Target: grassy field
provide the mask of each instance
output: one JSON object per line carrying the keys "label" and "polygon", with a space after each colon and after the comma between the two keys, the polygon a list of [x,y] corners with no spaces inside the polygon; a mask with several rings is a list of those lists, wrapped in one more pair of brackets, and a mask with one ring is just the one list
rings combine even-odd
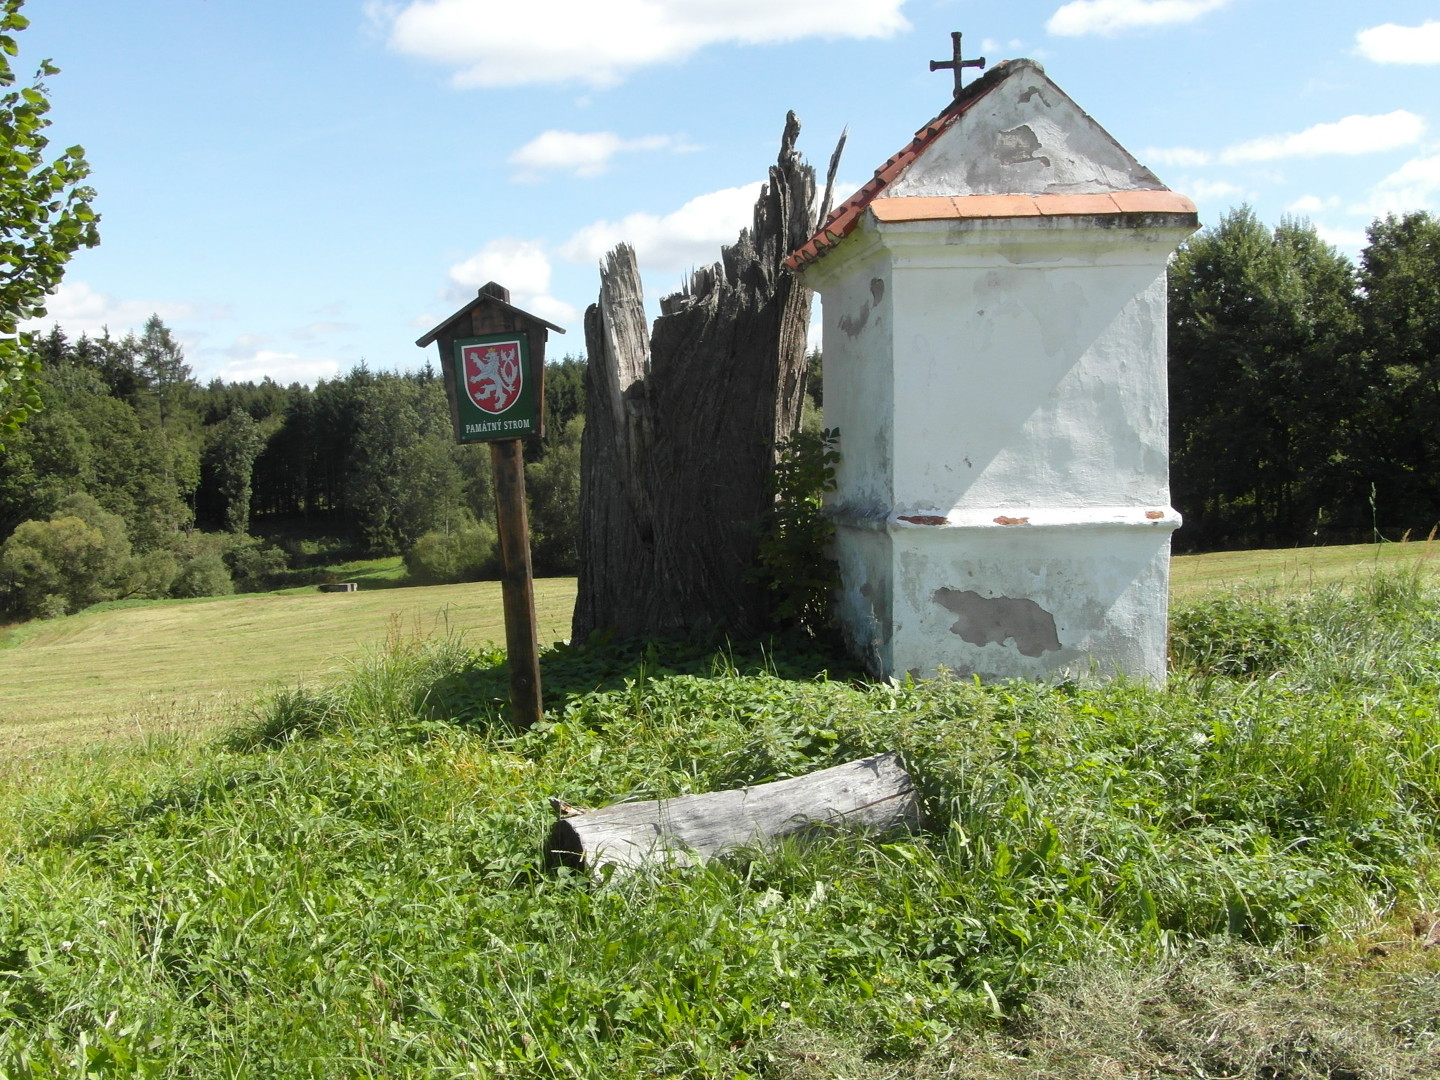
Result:
{"label": "grassy field", "polygon": [[1292,593],[1363,580],[1379,570],[1394,571],[1418,566],[1433,574],[1439,552],[1431,541],[1212,553],[1176,557],[1172,561],[1172,595],[1181,601],[1222,590],[1270,591]]}
{"label": "grassy field", "polygon": [[[392,556],[378,559],[365,559],[333,564],[328,569],[335,579],[355,582],[363,590],[402,587],[407,585],[408,573],[402,557]],[[293,593],[300,593],[312,591],[308,585],[282,591]]]}
{"label": "grassy field", "polygon": [[[332,679],[276,693],[224,737],[174,733],[0,760],[0,1078],[506,1078],[586,1080],[1431,1080],[1440,1074],[1440,601],[1422,575],[1391,569],[1360,576],[1348,592],[1214,591],[1174,611],[1175,669],[1168,685],[929,682],[899,686],[816,676],[816,658],[769,650],[708,656],[671,647],[555,651],[544,660],[551,719],[523,734],[496,719],[504,665],[496,651],[398,634]],[[924,827],[878,838],[830,831],[765,852],[593,881],[540,868],[552,796],[589,806],[763,782],[889,749],[901,750],[924,802]]]}
{"label": "grassy field", "polygon": [[[0,745],[9,751],[115,735],[127,736],[176,727],[208,726],[234,718],[265,688],[326,676],[393,637],[459,633],[476,644],[504,639],[499,583],[487,582],[467,585],[364,589],[350,593],[318,593],[315,588],[183,602],[162,602],[98,610],[11,630],[0,651]],[[542,643],[567,637],[574,594],[574,579],[542,579],[536,582],[537,616]]]}
{"label": "grassy field", "polygon": [[[12,752],[100,737],[129,736],[178,727],[206,727],[235,718],[265,688],[325,676],[392,637],[458,632],[474,643],[504,640],[498,583],[402,588],[403,563],[395,559],[358,562],[337,568],[337,576],[361,583],[357,594],[320,594],[311,587],[202,601],[110,606],[60,620],[33,623],[0,637],[0,746]],[[1413,543],[1208,554],[1175,558],[1172,567],[1172,592],[1181,601],[1223,591],[1291,592],[1364,578],[1375,571],[1429,563],[1431,544]],[[543,579],[537,582],[537,611],[542,643],[567,638],[574,593],[574,579]]]}

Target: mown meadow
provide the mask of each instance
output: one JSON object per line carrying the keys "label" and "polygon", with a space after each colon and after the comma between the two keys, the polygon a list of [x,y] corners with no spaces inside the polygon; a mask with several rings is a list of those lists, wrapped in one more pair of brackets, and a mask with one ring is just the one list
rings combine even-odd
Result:
{"label": "mown meadow", "polygon": [[[10,753],[175,728],[208,730],[246,712],[260,690],[320,677],[367,653],[396,629],[410,635],[462,634],[479,642],[504,638],[499,582],[417,587],[397,577],[398,558],[346,566],[344,576],[360,584],[356,593],[319,594],[312,586],[267,593],[187,600],[111,602],[62,619],[35,620],[0,633],[0,748]],[[567,637],[575,579],[542,579],[536,583],[537,619],[542,642]]]}
{"label": "mown meadow", "polygon": [[[821,653],[792,644],[557,648],[544,658],[550,716],[540,729],[516,733],[502,722],[503,657],[462,637],[396,633],[333,681],[273,689],[238,727],[12,758],[0,789],[0,1077],[646,1077],[805,1078],[1434,1077],[1440,1069],[1440,612],[1427,575],[1401,566],[1316,590],[1198,590],[1175,607],[1169,684],[873,684]],[[691,868],[591,879],[540,870],[551,795],[584,807],[762,782],[898,748],[924,794],[925,826],[912,834],[871,837],[832,833]]]}

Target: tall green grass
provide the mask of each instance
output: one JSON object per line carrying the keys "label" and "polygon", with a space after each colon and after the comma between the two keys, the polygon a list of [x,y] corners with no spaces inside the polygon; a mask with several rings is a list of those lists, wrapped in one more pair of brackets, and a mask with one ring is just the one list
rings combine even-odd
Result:
{"label": "tall green grass", "polygon": [[[501,656],[454,641],[393,640],[330,686],[277,692],[220,743],[71,753],[13,768],[0,797],[0,1075],[8,1077],[748,1077],[958,1075],[974,1040],[1020,1037],[1083,971],[1171,971],[1197,950],[1249,949],[1268,959],[1313,953],[1392,915],[1436,909],[1440,734],[1436,599],[1418,580],[1378,579],[1349,594],[1204,603],[1175,614],[1176,673],[1168,685],[868,683],[814,655],[677,648],[561,650],[545,658],[550,720],[524,734],[503,725]],[[923,795],[925,827],[886,838],[828,834],[688,869],[665,868],[595,881],[540,870],[550,795],[583,805],[718,789],[794,775],[885,749],[900,749]],[[1420,1011],[1393,1065],[1440,1043],[1440,1014]],[[1092,1076],[1082,1060],[1067,1072],[1048,1057],[1045,1076]]]}

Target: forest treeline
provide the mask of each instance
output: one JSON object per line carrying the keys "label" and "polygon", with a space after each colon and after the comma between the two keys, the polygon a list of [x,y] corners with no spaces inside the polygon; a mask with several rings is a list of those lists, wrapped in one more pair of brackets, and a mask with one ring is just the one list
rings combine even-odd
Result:
{"label": "forest treeline", "polygon": [[[431,368],[402,373],[371,370],[364,364],[313,387],[260,382],[198,384],[170,330],[154,316],[137,335],[70,338],[58,327],[36,342],[43,408],[4,440],[0,468],[0,603],[13,618],[59,615],[108,599],[219,594],[315,581],[319,565],[350,557],[403,554],[415,582],[474,580],[497,572],[489,455],[484,446],[454,446],[442,378]],[[1175,549],[1193,551],[1321,543],[1428,534],[1440,517],[1440,221],[1423,212],[1375,221],[1357,266],[1303,221],[1268,227],[1242,206],[1183,245],[1171,266],[1169,335],[1173,501],[1186,518]],[[527,447],[527,482],[536,573],[575,572],[584,360],[570,356],[546,368],[547,437]]]}
{"label": "forest treeline", "polygon": [[[153,316],[139,335],[70,339],[57,327],[38,342],[43,406],[0,450],[0,599],[14,617],[60,615],[101,600],[214,595],[317,581],[316,565],[364,556],[403,554],[416,582],[471,580],[493,575],[497,564],[489,454],[484,446],[455,446],[442,378],[430,367],[406,373],[373,371],[362,363],[343,376],[308,386],[250,382],[197,384],[170,329]],[[568,357],[546,368],[547,437],[527,447],[527,467],[534,560],[538,573],[573,573],[584,362]]]}
{"label": "forest treeline", "polygon": [[1186,519],[1174,542],[1180,552],[1351,542],[1431,533],[1440,519],[1440,221],[1424,211],[1373,221],[1358,266],[1320,238],[1309,222],[1286,220],[1269,229],[1242,206],[1184,244],[1171,265],[1169,345],[1172,501]]}

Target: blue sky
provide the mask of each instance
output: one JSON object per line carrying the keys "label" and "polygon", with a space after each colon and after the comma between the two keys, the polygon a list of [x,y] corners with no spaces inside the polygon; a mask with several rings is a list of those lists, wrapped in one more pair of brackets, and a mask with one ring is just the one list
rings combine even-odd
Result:
{"label": "blue sky", "polygon": [[1271,224],[1287,213],[1310,218],[1328,240],[1355,256],[1375,215],[1440,206],[1440,4],[1412,0],[596,0],[28,0],[18,72],[49,56],[63,71],[51,80],[53,148],[83,144],[93,168],[103,244],[76,256],[49,312],[69,333],[128,332],[156,311],[176,330],[197,377],[315,382],[365,361],[374,369],[413,368],[427,359],[412,341],[493,278],[511,289],[513,301],[570,331],[551,343],[551,356],[583,352],[582,312],[598,292],[597,262],[620,239],[637,246],[651,307],[747,222],[755,188],[775,155],[787,108],[802,117],[801,149],[822,169],[843,126],[851,129],[841,174],[843,198],[948,102],[953,81],[927,64],[949,56],[951,30],[963,31],[968,56],[1037,58],[1062,88],[1170,186],[1196,199],[1204,224],[1244,201]]}

